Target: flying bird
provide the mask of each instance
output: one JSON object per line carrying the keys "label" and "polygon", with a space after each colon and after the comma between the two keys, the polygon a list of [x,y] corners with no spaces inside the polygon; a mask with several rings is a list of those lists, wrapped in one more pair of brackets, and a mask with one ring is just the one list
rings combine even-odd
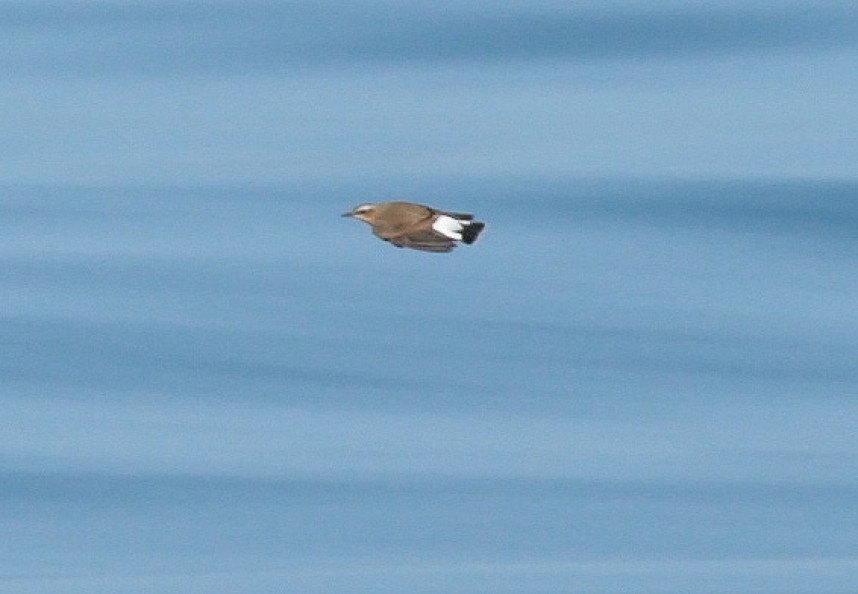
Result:
{"label": "flying bird", "polygon": [[369,224],[377,237],[396,246],[431,252],[449,252],[460,242],[470,245],[475,241],[485,226],[484,222],[475,221],[472,214],[447,212],[416,203],[393,201],[374,204],[370,203],[361,204],[341,216],[356,218]]}

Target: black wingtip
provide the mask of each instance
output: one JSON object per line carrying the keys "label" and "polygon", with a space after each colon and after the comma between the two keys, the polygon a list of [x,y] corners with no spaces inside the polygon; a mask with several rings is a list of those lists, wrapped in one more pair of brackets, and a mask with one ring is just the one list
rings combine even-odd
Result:
{"label": "black wingtip", "polygon": [[475,242],[477,238],[484,228],[486,223],[478,222],[472,222],[469,224],[464,226],[462,233],[462,242],[469,245]]}

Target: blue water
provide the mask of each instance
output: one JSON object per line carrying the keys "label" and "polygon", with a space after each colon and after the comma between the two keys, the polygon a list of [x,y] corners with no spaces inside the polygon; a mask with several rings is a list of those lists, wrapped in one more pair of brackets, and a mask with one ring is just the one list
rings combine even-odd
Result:
{"label": "blue water", "polygon": [[[0,158],[0,592],[763,592],[852,593],[858,580],[858,195],[855,101],[858,22],[850,3],[713,3],[701,8],[667,0],[643,5],[623,3],[324,3],[315,8],[285,3],[5,3],[0,5],[3,141]],[[363,201],[404,198],[476,214],[489,225],[477,244],[444,256],[391,248],[340,213]]]}

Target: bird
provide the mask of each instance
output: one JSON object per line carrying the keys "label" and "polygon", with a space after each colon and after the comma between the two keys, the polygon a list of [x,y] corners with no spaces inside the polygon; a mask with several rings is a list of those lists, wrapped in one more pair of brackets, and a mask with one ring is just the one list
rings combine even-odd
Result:
{"label": "bird", "polygon": [[399,201],[376,203],[364,203],[341,215],[345,217],[351,217],[368,223],[372,228],[373,234],[397,247],[439,253],[452,251],[459,241],[468,245],[474,242],[485,227],[485,223],[474,220],[474,216],[470,214],[449,212],[416,203]]}

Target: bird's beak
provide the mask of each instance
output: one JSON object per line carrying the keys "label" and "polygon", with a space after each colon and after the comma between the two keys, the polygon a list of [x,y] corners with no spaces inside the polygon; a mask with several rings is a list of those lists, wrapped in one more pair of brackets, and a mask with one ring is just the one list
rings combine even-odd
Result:
{"label": "bird's beak", "polygon": [[343,217],[350,217],[354,216],[354,213],[350,211],[345,213],[344,213],[340,216]]}

